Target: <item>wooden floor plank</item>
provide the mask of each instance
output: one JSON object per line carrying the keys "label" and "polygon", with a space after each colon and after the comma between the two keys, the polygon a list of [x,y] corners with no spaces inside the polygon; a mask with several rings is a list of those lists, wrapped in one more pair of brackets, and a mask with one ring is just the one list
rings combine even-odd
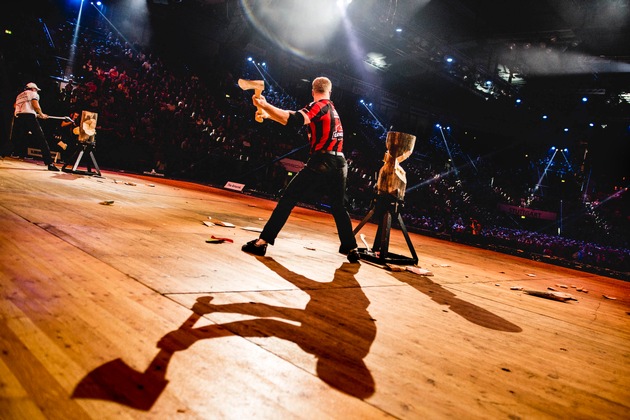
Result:
{"label": "wooden floor plank", "polygon": [[[265,258],[242,253],[239,246],[258,235],[244,227],[262,227],[274,206],[272,201],[185,182],[105,172],[102,178],[50,172],[33,162],[5,159],[0,164],[0,418],[213,418],[472,418],[595,418],[626,419],[630,409],[630,284],[622,281],[414,234],[410,234],[422,267],[433,272],[431,276],[389,271],[370,263],[350,264],[337,252],[338,241],[331,215],[298,207]],[[525,294],[524,290],[546,290],[550,287],[572,294],[577,300],[560,302]],[[409,251],[400,231],[393,230],[389,250],[404,255]],[[370,222],[360,230],[372,242],[377,227]],[[202,224],[211,219],[235,224],[232,228]],[[218,244],[205,242],[212,236],[233,240]]]}

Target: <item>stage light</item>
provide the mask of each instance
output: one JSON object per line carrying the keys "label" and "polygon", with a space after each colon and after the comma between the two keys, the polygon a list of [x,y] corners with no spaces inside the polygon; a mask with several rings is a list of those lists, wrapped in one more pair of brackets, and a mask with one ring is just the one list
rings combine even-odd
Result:
{"label": "stage light", "polygon": [[402,28],[397,28],[395,31],[398,33],[402,33],[403,29],[402,31]]}
{"label": "stage light", "polygon": [[522,101],[519,97],[515,102],[518,104],[520,104]]}
{"label": "stage light", "polygon": [[582,102],[587,102],[588,100],[588,98],[586,97],[582,97]]}
{"label": "stage light", "polygon": [[543,114],[542,119],[546,119],[544,120],[548,119],[548,116],[546,115],[544,115]]}
{"label": "stage light", "polygon": [[562,131],[567,132],[569,131],[569,128],[563,128],[565,129]]}
{"label": "stage light", "polygon": [[590,122],[592,123],[589,123],[590,128],[591,127],[594,127],[594,123]]}
{"label": "stage light", "polygon": [[451,63],[455,60],[451,57],[446,57],[446,61],[449,63]]}
{"label": "stage light", "polygon": [[251,61],[252,63],[253,59],[252,57],[248,57],[247,59],[250,63]]}

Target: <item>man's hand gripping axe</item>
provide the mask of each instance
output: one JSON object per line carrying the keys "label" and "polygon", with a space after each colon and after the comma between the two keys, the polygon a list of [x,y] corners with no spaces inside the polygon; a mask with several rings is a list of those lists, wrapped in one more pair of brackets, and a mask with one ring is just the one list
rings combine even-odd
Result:
{"label": "man's hand gripping axe", "polygon": [[[246,90],[254,89],[255,93],[254,97],[259,97],[264,89],[264,80],[253,80],[239,79],[238,84],[241,89]],[[258,106],[255,116],[255,120],[261,124],[266,115],[265,111]]]}

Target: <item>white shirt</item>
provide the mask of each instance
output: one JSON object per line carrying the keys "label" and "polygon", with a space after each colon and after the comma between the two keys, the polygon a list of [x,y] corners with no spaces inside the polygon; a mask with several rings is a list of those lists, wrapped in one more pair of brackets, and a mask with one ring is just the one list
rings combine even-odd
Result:
{"label": "white shirt", "polygon": [[38,102],[40,98],[38,92],[31,90],[25,90],[19,94],[16,98],[15,105],[15,115],[22,113],[29,113],[37,115],[37,111],[35,109],[32,104],[32,100],[37,100]]}

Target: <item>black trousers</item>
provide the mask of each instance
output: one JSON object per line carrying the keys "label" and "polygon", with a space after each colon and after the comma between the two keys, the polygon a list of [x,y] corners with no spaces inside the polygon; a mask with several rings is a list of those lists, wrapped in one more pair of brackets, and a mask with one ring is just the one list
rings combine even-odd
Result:
{"label": "black trousers", "polygon": [[33,136],[37,141],[40,147],[42,154],[42,158],[45,164],[49,165],[53,163],[49,146],[39,122],[34,114],[26,113],[20,113],[14,117],[12,130],[10,139],[2,153],[3,156],[9,155],[17,145],[25,150],[29,134]]}
{"label": "black trousers", "polygon": [[286,222],[297,202],[310,198],[316,192],[327,195],[330,200],[331,210],[334,219],[341,244],[340,249],[348,251],[357,247],[357,243],[352,228],[351,220],[345,206],[346,202],[345,190],[348,167],[345,157],[327,154],[313,154],[309,158],[305,166],[289,183],[264,227],[260,238],[273,245],[278,234]]}

